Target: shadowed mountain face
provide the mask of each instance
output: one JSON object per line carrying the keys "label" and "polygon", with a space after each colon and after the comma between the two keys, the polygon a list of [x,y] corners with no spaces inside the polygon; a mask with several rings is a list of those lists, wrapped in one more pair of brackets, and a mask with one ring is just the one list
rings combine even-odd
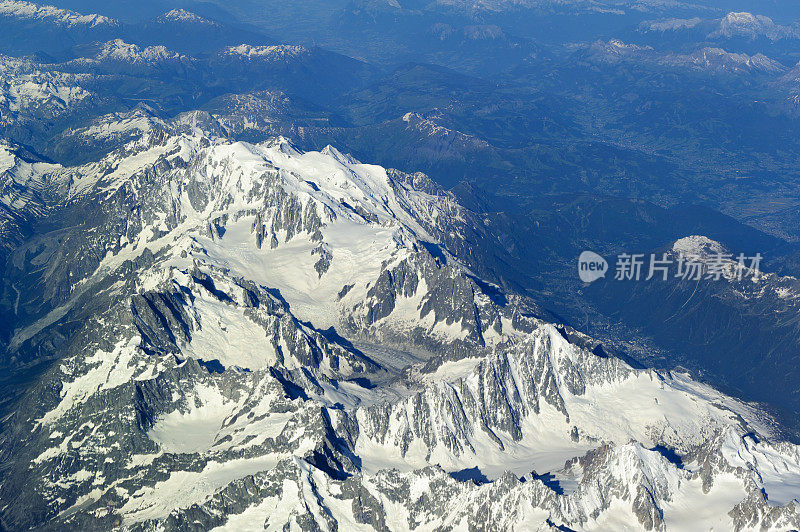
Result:
{"label": "shadowed mountain face", "polygon": [[[91,0],[58,0],[51,6],[11,0],[0,3],[0,471],[0,530],[368,529],[530,529],[798,529],[800,482],[798,357],[798,180],[800,11],[783,3],[713,2],[373,0],[96,3]],[[588,284],[579,277],[578,257],[586,250],[609,262],[605,277]],[[615,280],[620,255],[642,255],[641,280]],[[664,278],[647,274],[650,254],[672,266]],[[739,255],[762,258],[757,267],[736,262]]]}

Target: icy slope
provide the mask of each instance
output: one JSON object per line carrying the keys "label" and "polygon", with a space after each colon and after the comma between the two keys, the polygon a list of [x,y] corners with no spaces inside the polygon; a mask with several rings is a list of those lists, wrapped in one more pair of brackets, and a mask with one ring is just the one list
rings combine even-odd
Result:
{"label": "icy slope", "polygon": [[[209,138],[197,130],[185,135],[168,135],[163,124],[151,121],[134,127],[155,130],[95,164],[63,170],[58,179],[69,186],[66,196],[73,203],[90,197],[99,202],[136,195],[136,212],[115,214],[125,217],[123,240],[108,241],[99,270],[113,268],[148,249],[154,253],[164,248],[172,258],[167,264],[186,267],[194,262],[238,272],[249,280],[277,290],[298,318],[319,328],[342,327],[366,337],[377,336],[396,343],[416,343],[433,349],[438,343],[463,342],[479,345],[491,344],[515,330],[514,306],[495,304],[465,268],[442,247],[464,248],[471,214],[421,176],[409,176],[356,162],[330,147],[320,152],[300,153],[282,138],[260,145],[229,143]],[[415,184],[429,186],[428,193],[411,188]]]}
{"label": "icy slope", "polygon": [[0,109],[2,109],[2,120],[0,124],[5,126],[36,117],[50,120],[91,98],[93,94],[80,86],[81,76],[52,71],[41,71],[35,63],[5,56],[0,56],[0,72],[6,81],[0,88]]}
{"label": "icy slope", "polygon": [[119,525],[134,530],[308,528],[362,530],[457,529],[546,530],[560,526],[578,530],[620,529],[683,530],[695,522],[702,528],[783,530],[800,526],[795,490],[800,484],[800,450],[776,439],[768,417],[686,377],[632,369],[620,360],[590,351],[591,339],[531,316],[529,301],[480,279],[462,258],[477,259],[469,243],[484,237],[479,218],[419,174],[410,175],[360,163],[332,148],[304,154],[280,137],[261,144],[235,143],[209,133],[205,115],[192,114],[175,121],[108,117],[89,127],[130,134],[134,140],[97,161],[76,167],[38,166],[36,181],[50,196],[51,230],[14,249],[5,278],[21,291],[8,357],[14,361],[57,360],[23,399],[0,439],[0,493],[3,527],[102,530]]}
{"label": "icy slope", "polygon": [[47,189],[46,176],[60,168],[56,165],[25,159],[24,150],[15,145],[0,141],[0,248],[5,252],[16,246],[24,237],[29,223],[46,212],[47,198]]}

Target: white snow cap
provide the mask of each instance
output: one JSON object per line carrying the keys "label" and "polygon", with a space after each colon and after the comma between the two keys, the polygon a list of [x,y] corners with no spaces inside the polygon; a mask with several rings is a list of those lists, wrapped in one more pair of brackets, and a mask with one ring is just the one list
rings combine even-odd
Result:
{"label": "white snow cap", "polygon": [[674,242],[672,249],[676,252],[688,256],[709,256],[714,255],[727,252],[722,244],[705,236],[699,235],[692,235],[680,239]]}
{"label": "white snow cap", "polygon": [[70,27],[82,25],[92,27],[103,25],[116,25],[119,23],[113,19],[97,14],[83,14],[49,5],[39,5],[28,2],[12,0],[0,0],[0,15],[23,19],[34,19],[43,20]]}

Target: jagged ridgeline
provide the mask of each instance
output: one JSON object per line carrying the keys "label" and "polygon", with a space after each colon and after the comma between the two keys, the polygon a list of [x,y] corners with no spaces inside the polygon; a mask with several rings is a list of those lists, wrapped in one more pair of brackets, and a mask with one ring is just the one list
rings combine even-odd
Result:
{"label": "jagged ridgeline", "polygon": [[96,161],[71,168],[37,161],[18,145],[2,145],[4,212],[0,227],[7,264],[2,285],[11,325],[6,325],[2,367],[39,369],[25,393],[5,408],[1,442],[0,512],[5,529],[105,530],[119,525],[131,530],[285,529],[372,530],[730,529],[799,528],[800,449],[781,440],[765,415],[683,375],[636,369],[605,353],[589,338],[559,324],[533,302],[494,282],[486,256],[499,252],[482,220],[421,174],[410,175],[359,162],[333,148],[303,154],[282,137],[259,144],[235,143],[212,133],[194,113],[172,121],[138,122],[129,142]]}

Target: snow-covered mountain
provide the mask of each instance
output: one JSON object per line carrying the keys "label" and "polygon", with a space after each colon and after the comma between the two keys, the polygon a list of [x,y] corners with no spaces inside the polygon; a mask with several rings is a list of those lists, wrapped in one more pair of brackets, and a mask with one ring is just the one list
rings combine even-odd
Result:
{"label": "snow-covered mountain", "polygon": [[295,45],[255,46],[247,45],[241,45],[230,47],[220,52],[221,57],[238,58],[249,61],[256,61],[268,63],[289,62],[301,57],[310,54],[309,50],[302,46]]}
{"label": "snow-covered mountain", "polygon": [[[75,167],[5,162],[15,180],[41,192],[42,209],[32,209],[29,216],[48,221],[48,230],[13,248],[4,282],[17,290],[7,365],[57,358],[6,421],[0,442],[2,523],[7,528],[104,529],[121,525],[131,530],[285,528],[405,530],[415,528],[585,529],[630,528],[683,530],[691,523],[723,529],[783,529],[800,527],[796,488],[800,483],[800,449],[780,440],[767,416],[683,375],[635,369],[603,352],[591,339],[553,322],[530,301],[481,278],[472,242],[490,238],[481,219],[421,174],[407,174],[359,162],[333,148],[304,153],[280,136],[259,144],[233,142],[211,132],[207,114],[191,113],[172,121],[145,117],[123,117],[116,130],[130,132],[129,142],[95,162]],[[92,125],[112,128],[114,116]]]}
{"label": "snow-covered mountain", "polygon": [[44,139],[48,139],[69,125],[80,121],[84,118],[103,111],[111,99],[106,95],[101,96],[97,92],[96,76],[92,74],[67,71],[30,60],[0,55],[0,75],[2,79],[0,86],[0,136],[6,139],[13,139],[13,143],[31,146],[36,151],[41,148]]}
{"label": "snow-covered mountain", "polygon": [[746,12],[731,12],[719,21],[719,29],[708,36],[712,38],[740,38],[753,39],[765,38],[771,41],[786,39],[800,39],[800,29],[796,26],[783,26],[775,23],[771,18]]}
{"label": "snow-covered mountain", "polygon": [[586,52],[592,60],[615,64],[624,62],[654,67],[681,68],[721,74],[755,73],[773,75],[785,73],[788,69],[780,63],[761,53],[751,54],[729,52],[719,47],[705,47],[688,54],[658,51],[650,46],[626,43],[615,38],[607,42],[599,41],[591,45]]}
{"label": "snow-covered mountain", "polygon": [[696,16],[689,18],[677,18],[673,17],[643,21],[639,26],[639,31],[643,33],[656,33],[664,36],[670,33],[674,34],[695,35],[698,39],[723,40],[739,40],[750,41],[765,40],[772,43],[795,40],[800,38],[800,28],[797,24],[783,25],[776,23],[771,17],[749,12],[730,12],[720,18],[709,18]]}
{"label": "snow-covered mountain", "polygon": [[[578,71],[623,79],[612,91],[619,102],[639,100],[639,121],[668,117],[671,132],[681,117],[644,98],[628,65],[644,65],[659,77],[720,82],[782,90],[800,78],[780,53],[757,52],[764,42],[790,41],[793,28],[747,14],[693,16],[702,9],[670,1],[449,0],[352,2],[364,27],[330,26],[341,52],[350,38],[379,35],[370,46],[388,48],[382,30],[406,33],[405,19],[426,22],[411,38],[443,45],[425,58],[450,67],[413,64],[386,69],[314,46],[288,44],[184,10],[147,5],[149,20],[133,25],[47,6],[0,0],[3,52],[0,60],[0,530],[641,530],[800,530],[800,446],[785,440],[785,427],[760,406],[733,398],[686,373],[640,368],[544,309],[558,297],[570,298],[571,314],[598,315],[573,275],[522,263],[541,259],[548,266],[619,225],[663,226],[675,214],[638,201],[609,200],[606,206],[537,197],[560,186],[556,176],[566,168],[586,169],[580,181],[619,180],[618,169],[645,160],[616,149],[592,125],[592,159],[572,156],[586,152],[585,114],[561,115],[561,107],[591,107],[592,122],[610,120],[609,109]],[[741,383],[771,384],[800,377],[785,354],[797,346],[800,285],[793,277],[749,273],[739,280],[724,275],[716,285],[667,284],[627,299],[628,324],[663,314],[659,331],[714,359],[705,368],[734,365]],[[515,37],[507,19],[551,12],[632,17],[625,38],[552,49]],[[415,169],[421,165],[473,176],[509,195],[522,195],[534,213],[492,211],[500,203],[465,182],[449,192]],[[724,246],[704,236],[672,237],[664,253],[712,259]],[[672,31],[702,35],[694,44],[663,46]],[[750,347],[751,357],[726,356],[727,341]],[[366,153],[406,172],[360,161],[347,152]],[[524,175],[538,164],[554,177],[535,182]],[[399,41],[404,62],[418,43]],[[608,334],[612,346],[642,341]],[[503,181],[496,169],[509,169],[520,178]],[[496,61],[496,78],[477,65]],[[200,13],[224,13],[209,5],[194,4]],[[576,86],[581,97],[552,97]],[[654,19],[662,10],[685,18]],[[612,167],[592,166],[599,160],[616,159]],[[483,76],[463,76],[465,64]],[[290,20],[305,32],[308,19]],[[689,302],[680,318],[668,315]]]}
{"label": "snow-covered mountain", "polygon": [[141,48],[134,44],[125,43],[122,39],[116,39],[104,44],[95,59],[95,61],[107,63],[116,61],[126,63],[155,63],[175,61],[188,61],[186,56],[170,51],[163,46],[156,46]]}
{"label": "snow-covered mountain", "polygon": [[0,251],[0,256],[20,243],[28,232],[29,221],[44,215],[46,200],[41,196],[47,191],[47,184],[43,181],[43,177],[59,166],[33,160],[18,146],[0,141]]}
{"label": "snow-covered mountain", "polygon": [[80,85],[80,76],[54,71],[43,71],[33,62],[0,55],[0,70],[5,81],[0,88],[0,123],[5,126],[31,121],[33,116],[38,120],[50,120],[71,110],[78,105],[92,97],[92,93]]}
{"label": "snow-covered mountain", "polygon": [[113,18],[93,13],[85,14],[41,3],[13,0],[1,0],[0,5],[0,20],[3,30],[0,34],[0,48],[4,54],[20,55],[41,52],[56,57],[68,57],[70,49],[77,44],[108,40],[123,30],[123,24]]}
{"label": "snow-covered mountain", "polygon": [[15,0],[1,0],[0,5],[0,16],[10,17],[15,19],[54,23],[61,26],[72,27],[83,26],[87,27],[104,26],[117,26],[118,22],[106,16],[95,14],[83,14],[55,7],[54,6]]}
{"label": "snow-covered mountain", "polygon": [[167,24],[172,23],[176,23],[190,25],[212,26],[216,26],[220,25],[216,22],[200,16],[195,13],[184,9],[179,8],[171,10],[156,18],[156,22]]}
{"label": "snow-covered mountain", "polygon": [[64,70],[96,74],[127,75],[153,77],[185,77],[197,69],[197,59],[171,50],[162,45],[150,46],[144,46],[128,43],[118,38],[107,42],[89,46],[88,57],[81,57],[58,66]]}

